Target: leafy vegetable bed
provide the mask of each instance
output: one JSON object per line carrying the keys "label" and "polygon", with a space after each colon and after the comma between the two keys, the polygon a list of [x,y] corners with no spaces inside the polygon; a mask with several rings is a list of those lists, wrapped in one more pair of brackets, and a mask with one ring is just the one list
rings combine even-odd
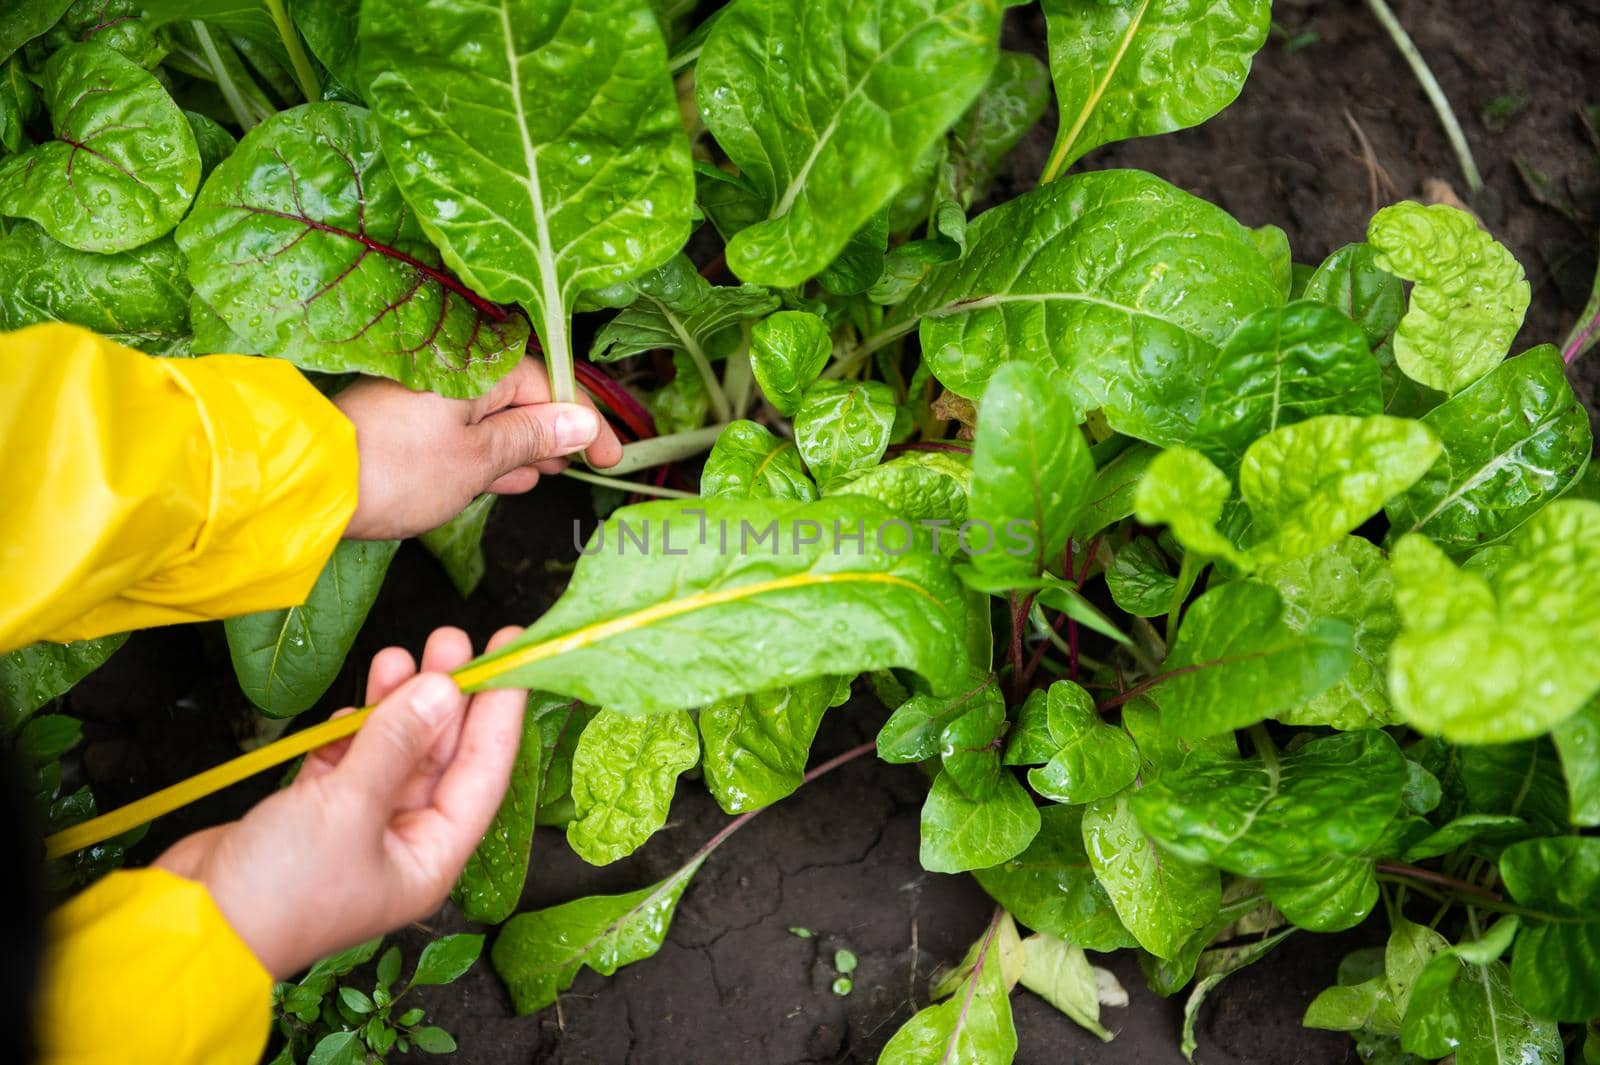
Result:
{"label": "leafy vegetable bed", "polygon": [[[915,818],[906,815],[921,805],[921,790],[912,771],[891,771],[887,802],[872,783],[874,775],[859,761],[756,821],[700,871],[677,916],[677,928],[661,957],[624,973],[592,1003],[580,998],[567,999],[570,1041],[549,1033],[550,1021],[542,1024],[553,1050],[571,1061],[618,1060],[631,1049],[642,1060],[675,1059],[694,1038],[712,1055],[781,1060],[832,1060],[850,1052],[870,1058],[888,1036],[907,1001],[926,1005],[926,981],[911,978],[910,944],[915,933],[925,978],[930,960],[954,961],[969,942],[997,944],[1005,930],[986,921],[981,900],[973,892],[963,901],[976,910],[934,901],[924,910],[917,900],[962,893],[966,878],[925,877],[911,854],[917,849]],[[678,825],[648,850],[642,862],[613,867],[583,890],[606,892],[630,890],[671,874],[726,819],[710,816],[702,795],[686,799],[692,822]],[[1280,1043],[1256,1047],[1225,1026],[1210,1026],[1218,1044],[1239,1049],[1242,1060],[1285,1060],[1311,1046],[1328,1048],[1328,1060],[1342,1060],[1347,1042],[1322,1042],[1296,1028],[1304,997],[1292,1004]],[[1176,1044],[1175,1017],[1171,1026],[1127,1022],[1134,1030],[1109,1048],[1092,1050],[1096,1060],[1116,1060],[1111,1055],[1135,1055],[1130,1060],[1160,1060]],[[1059,1020],[1028,995],[1014,996],[1023,1045],[1018,1060],[1047,1060],[1066,1051],[1044,1051],[1036,1040],[1058,1038],[1044,1033],[1067,1031]],[[870,722],[854,704],[849,710],[830,713],[812,762],[873,736],[870,728],[848,738],[842,735]],[[565,901],[580,892],[570,861],[537,882],[523,909]],[[806,920],[808,930],[827,938],[817,943],[786,931],[792,895],[811,902],[831,891],[838,896],[837,906]],[[849,998],[838,1000],[827,990],[834,977],[834,946],[856,947],[866,960],[855,974],[856,991]],[[1364,210],[1355,226],[1309,234],[1296,233],[1295,251],[1308,259],[1358,236],[1364,228]],[[1251,968],[1214,991],[1222,1019],[1251,1006],[1250,990],[1234,991],[1235,980],[1251,980]],[[1140,411],[1124,409],[1119,414],[1127,431],[1164,442],[1170,427],[1132,420]],[[1334,759],[1380,760],[1367,740],[1347,742]],[[481,615],[485,624],[529,613],[526,604],[495,604]],[[1304,935],[1295,937],[1263,966],[1314,941],[1313,952],[1344,953]],[[1287,755],[1281,779],[1292,781],[1313,758],[1310,750]],[[483,1032],[469,1060],[493,1060],[480,1047],[503,1043],[504,1028]],[[1121,978],[1149,1008],[1150,1000],[1139,992],[1146,975],[1124,965]],[[1037,790],[1070,786],[1071,780],[1050,782],[1051,765],[1034,769]],[[881,905],[885,885],[907,888],[909,904]],[[1278,550],[1292,555],[1299,547],[1267,547],[1259,558],[1242,560],[1247,566],[1283,564],[1264,557]],[[1157,557],[1129,558],[1130,573],[1148,583],[1153,567],[1134,565]],[[816,810],[817,795],[839,787],[845,800]],[[1174,481],[1186,489],[1200,482],[1196,462]],[[1248,196],[1243,204],[1227,203],[1248,221],[1267,221],[1271,214],[1253,217]],[[1223,449],[1211,454],[1227,469],[1235,468],[1240,457]],[[1331,982],[1333,965],[1325,961],[1318,981],[1300,986],[1307,990]],[[431,604],[413,624],[424,625],[443,620]],[[1269,846],[1247,860],[1259,865],[1284,849]],[[806,978],[795,995],[796,980],[771,972],[791,967]],[[457,1031],[469,1031],[482,1021],[471,1014],[454,1023]],[[477,991],[494,995],[487,971],[479,970]],[[940,378],[961,380],[962,366],[947,364]],[[1057,832],[1062,815],[1054,807],[1046,815],[1050,832]],[[880,950],[861,950],[861,937],[877,935]],[[1019,172],[1030,175],[1047,165],[1043,151],[1038,165],[1018,165]],[[1179,176],[1156,155],[1150,164],[1157,172]],[[1146,827],[1156,823],[1160,811],[1147,811],[1137,818]],[[617,1024],[616,994],[630,1005],[620,1013],[627,1025]],[[1020,920],[1027,924],[1026,902],[1012,898]],[[507,1060],[524,1060],[527,1048],[507,1049]],[[774,1006],[781,1001],[783,1022],[774,1035]],[[1020,424],[1036,414],[1025,407],[1014,411]],[[1329,837],[1323,849],[1336,853],[1344,843]],[[953,778],[966,769],[947,760],[947,772]],[[749,861],[749,852],[773,854],[773,860]],[[1149,590],[1124,582],[1123,591],[1145,595]],[[1246,860],[1207,854],[1215,864]],[[1104,1019],[1117,1028],[1121,1015],[1110,1010]],[[1115,742],[1103,745],[1110,761],[1116,762]],[[917,932],[907,926],[907,913],[918,915]],[[711,1007],[712,1000],[742,1008],[736,1011]],[[1183,826],[1171,823],[1163,828],[1178,838]],[[1129,700],[1120,704],[1124,722],[1130,721]],[[600,986],[581,976],[578,990]],[[384,626],[384,600],[379,601],[377,622]],[[1359,809],[1359,794],[1340,799]],[[770,980],[774,993],[764,993],[760,980]],[[1165,933],[1148,925],[1144,931],[1156,938]],[[1202,524],[1190,548],[1207,535]],[[781,388],[762,387],[777,401]],[[1037,395],[1041,391],[1029,385],[1020,394]],[[773,879],[770,868],[781,868],[784,877]],[[796,859],[814,850],[815,862]],[[821,875],[834,862],[837,876]],[[1271,987],[1273,982],[1257,976],[1257,985]],[[1248,613],[1252,604],[1228,604]],[[760,1053],[746,1054],[754,1044],[766,1048]],[[1538,335],[1558,335],[1553,325]],[[658,989],[661,998],[650,998],[648,988]],[[1176,906],[1170,911],[1181,920],[1184,912]],[[1078,1038],[1062,1034],[1063,1046]],[[979,231],[976,225],[968,236],[976,242]],[[813,461],[813,473],[827,473]],[[946,859],[931,855],[934,867]],[[1165,520],[1152,512],[1152,524]],[[1163,1028],[1148,1040],[1145,1032]],[[1327,644],[1338,643],[1330,632]]]}

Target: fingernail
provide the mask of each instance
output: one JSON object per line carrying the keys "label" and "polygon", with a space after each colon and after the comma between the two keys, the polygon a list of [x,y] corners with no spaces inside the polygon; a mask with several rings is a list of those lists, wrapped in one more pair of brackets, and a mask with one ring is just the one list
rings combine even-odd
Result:
{"label": "fingernail", "polygon": [[432,674],[421,677],[411,691],[410,702],[412,709],[423,722],[430,725],[439,724],[449,715],[459,695],[459,691],[454,683],[442,675]]}
{"label": "fingernail", "polygon": [[594,440],[599,430],[598,422],[594,413],[582,408],[559,411],[555,425],[555,436],[557,446],[562,449],[576,449],[584,447]]}

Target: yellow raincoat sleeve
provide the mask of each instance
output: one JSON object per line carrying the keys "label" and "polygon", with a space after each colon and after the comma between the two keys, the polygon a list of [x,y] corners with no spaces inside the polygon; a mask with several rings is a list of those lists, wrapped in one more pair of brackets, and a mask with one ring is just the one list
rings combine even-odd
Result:
{"label": "yellow raincoat sleeve", "polygon": [[[302,602],[349,520],[357,500],[355,428],[290,365],[276,360],[224,355],[188,360],[154,359],[70,326],[44,325],[0,336],[0,484],[6,521],[0,535],[0,652],[42,639],[60,641],[293,605]],[[115,872],[61,908],[52,918],[48,966],[41,990],[39,1035],[46,1065],[254,1065],[268,1036],[270,978],[200,885],[159,870]]]}
{"label": "yellow raincoat sleeve", "polygon": [[0,483],[6,519],[0,538],[0,653],[41,639],[63,641],[164,624],[210,619],[301,603],[353,514],[358,484],[354,427],[291,366],[278,360],[223,355],[192,359],[154,359],[68,325],[43,325],[0,336]]}

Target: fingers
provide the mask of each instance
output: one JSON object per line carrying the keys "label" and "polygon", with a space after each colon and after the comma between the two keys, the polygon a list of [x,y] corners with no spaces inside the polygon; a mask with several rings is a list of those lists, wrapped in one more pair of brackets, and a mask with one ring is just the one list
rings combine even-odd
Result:
{"label": "fingers", "polygon": [[[526,693],[520,690],[501,690],[479,693],[473,697],[462,728],[456,754],[433,790],[432,811],[436,816],[419,819],[414,826],[420,835],[413,844],[429,852],[439,869],[449,870],[452,879],[480,841],[504,796],[521,739]],[[522,631],[513,626],[499,631],[487,646],[491,652],[505,646]]]}
{"label": "fingers", "polygon": [[418,671],[414,660],[408,651],[400,647],[387,647],[375,655],[369,668],[365,697],[365,705],[374,705]]}
{"label": "fingers", "polygon": [[[585,453],[591,465],[599,468],[606,468],[616,465],[623,457],[623,446],[614,429],[602,417],[600,432]],[[592,404],[586,395],[581,398],[592,407]]]}
{"label": "fingers", "polygon": [[525,357],[481,399],[473,401],[474,415],[480,418],[509,407],[548,403],[552,396],[545,367],[541,357]]}
{"label": "fingers", "polygon": [[489,485],[487,490],[491,493],[501,495],[512,495],[524,493],[535,487],[541,478],[541,468],[545,462],[532,467],[522,467],[501,476]]}
{"label": "fingers", "polygon": [[331,775],[329,781],[348,791],[353,800],[367,803],[375,811],[388,816],[414,772],[424,763],[438,738],[458,722],[466,707],[466,699],[449,677],[438,673],[422,673],[408,680],[379,703]]}
{"label": "fingers", "polygon": [[538,405],[511,407],[489,416],[470,430],[477,436],[477,443],[487,461],[491,482],[521,467],[532,466],[542,461],[559,458],[581,451],[595,443],[602,432],[603,419],[592,409],[581,404],[544,403]]}

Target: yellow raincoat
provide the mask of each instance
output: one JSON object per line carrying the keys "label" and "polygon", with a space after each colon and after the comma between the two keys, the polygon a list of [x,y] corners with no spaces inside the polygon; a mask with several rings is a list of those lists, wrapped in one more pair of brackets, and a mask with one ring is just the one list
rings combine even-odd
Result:
{"label": "yellow raincoat", "polygon": [[[189,360],[151,358],[71,326],[43,325],[0,336],[0,484],[6,519],[0,538],[0,653],[40,640],[61,641],[294,605],[303,600],[354,511],[358,486],[354,427],[291,366],[278,360],[226,355]],[[38,1028],[45,1065],[249,1065],[257,1060],[268,1036],[271,979],[199,884],[154,869],[113,873],[53,914]]]}

